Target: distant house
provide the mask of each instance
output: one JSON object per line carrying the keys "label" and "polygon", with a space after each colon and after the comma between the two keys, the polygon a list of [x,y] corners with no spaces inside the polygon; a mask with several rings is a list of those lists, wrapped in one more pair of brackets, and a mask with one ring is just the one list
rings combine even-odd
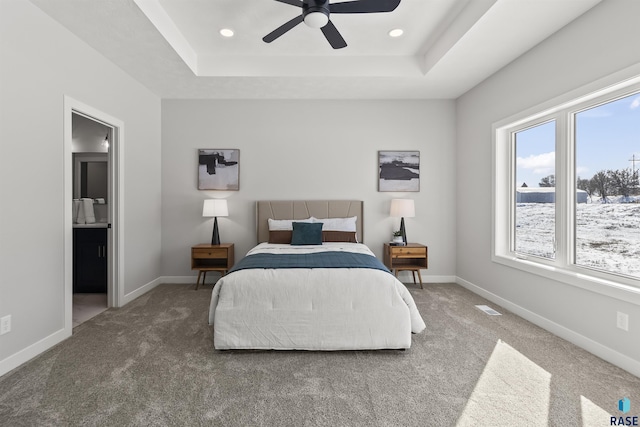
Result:
{"label": "distant house", "polygon": [[[523,187],[516,188],[516,203],[555,203],[555,187],[543,187],[539,188]],[[587,203],[588,195],[586,191],[577,189],[577,203]]]}

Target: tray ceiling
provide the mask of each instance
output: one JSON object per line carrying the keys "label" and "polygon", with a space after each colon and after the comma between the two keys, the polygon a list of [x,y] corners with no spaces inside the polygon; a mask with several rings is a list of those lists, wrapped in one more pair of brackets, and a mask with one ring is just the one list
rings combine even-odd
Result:
{"label": "tray ceiling", "polygon": [[[300,13],[300,8],[270,0],[30,0],[38,7],[162,98],[273,99],[395,99],[456,98],[597,4],[602,0],[403,0],[395,11],[386,13],[331,15],[331,19],[347,43],[347,48],[333,50],[319,30],[301,24],[270,44],[263,42],[261,38]],[[387,33],[396,27],[405,31],[401,37],[393,38]],[[233,30],[234,36],[226,39],[219,33],[224,27]]]}

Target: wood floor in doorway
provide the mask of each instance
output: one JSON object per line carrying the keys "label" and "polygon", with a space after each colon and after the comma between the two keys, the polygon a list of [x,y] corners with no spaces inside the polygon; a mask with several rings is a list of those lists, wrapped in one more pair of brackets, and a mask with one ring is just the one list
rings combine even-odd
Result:
{"label": "wood floor in doorway", "polygon": [[79,325],[106,310],[107,308],[107,294],[105,293],[98,294],[82,293],[73,294],[73,312],[72,319],[74,328]]}

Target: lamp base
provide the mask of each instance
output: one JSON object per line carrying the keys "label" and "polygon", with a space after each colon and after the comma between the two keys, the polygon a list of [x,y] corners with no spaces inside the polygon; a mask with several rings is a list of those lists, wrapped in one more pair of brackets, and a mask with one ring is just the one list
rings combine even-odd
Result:
{"label": "lamp base", "polygon": [[220,245],[220,240],[218,228],[217,217],[215,217],[214,220],[214,224],[212,238],[211,244],[214,245]]}
{"label": "lamp base", "polygon": [[402,235],[403,242],[406,246],[407,242],[406,231],[405,226],[404,217],[401,217],[400,231]]}

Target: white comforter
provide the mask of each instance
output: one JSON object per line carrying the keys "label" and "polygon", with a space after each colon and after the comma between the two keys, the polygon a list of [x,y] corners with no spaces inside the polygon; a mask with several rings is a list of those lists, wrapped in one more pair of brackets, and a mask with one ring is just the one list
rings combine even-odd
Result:
{"label": "white comforter", "polygon": [[[250,269],[236,271],[220,279],[213,289],[208,322],[214,325],[214,344],[216,349],[281,349],[326,350],[405,348],[411,346],[411,333],[419,333],[426,327],[411,295],[402,283],[389,273],[380,270],[361,268],[298,268],[294,269]],[[297,246],[261,243],[246,255],[258,253],[304,253],[324,251],[349,251],[375,256],[364,244],[344,243],[326,243],[320,246]]]}

